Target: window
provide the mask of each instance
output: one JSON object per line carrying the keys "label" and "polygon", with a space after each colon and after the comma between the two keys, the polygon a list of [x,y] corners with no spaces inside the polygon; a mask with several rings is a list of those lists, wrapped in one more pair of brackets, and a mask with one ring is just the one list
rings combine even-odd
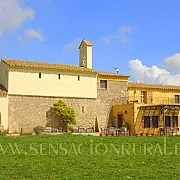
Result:
{"label": "window", "polygon": [[100,80],[100,88],[105,89],[107,89],[107,80]]}
{"label": "window", "polygon": [[175,95],[175,103],[179,103],[179,95]]}
{"label": "window", "polygon": [[178,127],[178,116],[172,116],[173,127]]}
{"label": "window", "polygon": [[39,78],[41,78],[41,73],[39,73]]}
{"label": "window", "polygon": [[141,103],[147,103],[147,92],[145,91],[141,91]]}
{"label": "window", "polygon": [[170,116],[165,116],[165,127],[171,127]]}
{"label": "window", "polygon": [[152,127],[154,128],[158,128],[159,126],[159,117],[157,116],[152,116]]}
{"label": "window", "polygon": [[82,113],[84,113],[85,109],[83,105],[82,108]]}
{"label": "window", "polygon": [[144,116],[144,128],[150,128],[150,116]]}
{"label": "window", "polygon": [[78,81],[80,81],[80,76],[78,74]]}
{"label": "window", "polygon": [[61,77],[60,73],[59,75],[58,73],[58,79],[62,78]]}

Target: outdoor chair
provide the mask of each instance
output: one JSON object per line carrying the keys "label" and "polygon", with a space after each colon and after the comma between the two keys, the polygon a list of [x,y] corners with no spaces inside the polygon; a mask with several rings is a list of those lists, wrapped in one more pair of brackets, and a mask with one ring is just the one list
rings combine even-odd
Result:
{"label": "outdoor chair", "polygon": [[50,133],[51,131],[51,127],[45,127],[45,131],[43,132],[47,133]]}
{"label": "outdoor chair", "polygon": [[45,128],[45,133],[53,133],[57,132],[55,133],[62,132],[62,128],[58,129],[59,128],[46,127]]}
{"label": "outdoor chair", "polygon": [[59,128],[51,128],[51,132],[57,132],[55,133],[62,132],[62,128],[58,129]]}
{"label": "outdoor chair", "polygon": [[125,135],[129,136],[129,130],[125,129],[127,128],[121,127],[120,130],[121,135],[125,136]]}
{"label": "outdoor chair", "polygon": [[93,132],[93,128],[87,128],[86,131],[88,133],[92,133]]}
{"label": "outdoor chair", "polygon": [[85,129],[83,128],[79,128],[79,133],[84,133],[85,131]]}
{"label": "outdoor chair", "polygon": [[72,130],[73,128],[73,133],[78,133],[78,127],[73,127]]}

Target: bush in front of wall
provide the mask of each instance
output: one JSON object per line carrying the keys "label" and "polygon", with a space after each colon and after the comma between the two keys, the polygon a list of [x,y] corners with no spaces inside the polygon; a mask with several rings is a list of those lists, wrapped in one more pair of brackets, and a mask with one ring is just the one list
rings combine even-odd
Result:
{"label": "bush in front of wall", "polygon": [[35,126],[37,127],[33,127],[35,128],[33,129],[36,134],[36,135],[41,134],[44,132],[44,127],[42,126]]}

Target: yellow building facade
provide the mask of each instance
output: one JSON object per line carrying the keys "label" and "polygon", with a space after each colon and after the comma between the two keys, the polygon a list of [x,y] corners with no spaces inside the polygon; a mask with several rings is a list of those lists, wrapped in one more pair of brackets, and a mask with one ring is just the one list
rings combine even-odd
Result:
{"label": "yellow building facade", "polygon": [[128,122],[130,129],[130,134],[135,135],[143,135],[141,134],[148,135],[173,134],[179,134],[180,120],[179,121],[180,98],[179,99],[180,93],[180,87],[176,86],[149,84],[135,83],[129,82],[128,91],[129,99],[127,104],[123,105],[119,105],[113,106],[113,116],[114,126],[118,128],[122,126],[124,122]]}

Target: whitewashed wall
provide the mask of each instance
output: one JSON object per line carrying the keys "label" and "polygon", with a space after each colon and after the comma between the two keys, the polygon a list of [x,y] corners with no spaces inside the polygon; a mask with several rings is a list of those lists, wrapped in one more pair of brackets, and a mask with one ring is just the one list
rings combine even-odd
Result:
{"label": "whitewashed wall", "polygon": [[[42,71],[32,70],[28,70],[10,69],[9,72],[9,83],[8,94],[29,95],[51,96],[70,97],[91,98],[97,98],[97,81],[96,74],[85,74],[77,73],[63,72],[59,72],[55,73],[55,72]],[[78,74],[80,77],[80,81],[78,81]],[[41,73],[41,78],[39,78],[39,73]],[[58,74],[60,74],[60,79],[58,79]]]}

